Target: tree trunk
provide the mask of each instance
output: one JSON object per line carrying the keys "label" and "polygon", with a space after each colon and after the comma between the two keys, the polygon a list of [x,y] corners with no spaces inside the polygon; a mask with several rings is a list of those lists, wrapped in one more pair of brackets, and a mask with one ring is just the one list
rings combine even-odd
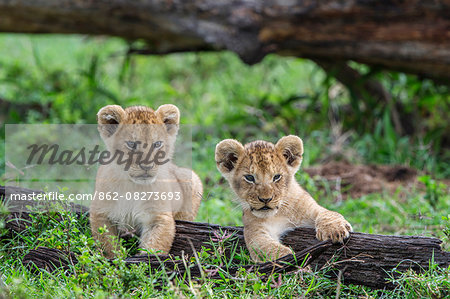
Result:
{"label": "tree trunk", "polygon": [[[316,239],[314,230],[306,228],[297,228],[285,235],[281,241],[286,245],[291,246],[296,254],[296,259],[291,255],[282,258],[275,263],[259,264],[247,267],[264,274],[275,272],[286,273],[298,269],[295,260],[302,262],[308,252],[310,255],[306,261],[315,269],[326,268],[331,277],[337,278],[340,271],[344,283],[358,284],[378,288],[391,288],[396,286],[386,281],[389,276],[388,272],[395,268],[399,273],[410,269],[421,271],[429,268],[429,261],[433,258],[435,263],[442,267],[448,267],[450,263],[450,252],[442,251],[440,245],[442,241],[435,238],[412,236],[389,236],[359,233],[352,233],[350,238],[345,245],[333,244],[329,242],[320,242]],[[214,224],[177,221],[175,241],[170,252],[171,255],[180,256],[186,254],[193,254],[193,249],[200,251],[202,247],[211,248],[211,242],[223,241],[225,245],[236,245],[239,250],[246,250],[242,227],[219,226]],[[13,187],[7,187],[8,194],[5,194],[5,187],[0,186],[0,197],[10,208],[11,213],[7,216],[6,227],[13,233],[20,233],[29,226],[29,206],[36,206],[41,203],[34,201],[7,201],[10,193],[20,193],[41,192]],[[29,252],[24,258],[24,264],[32,263],[39,268],[52,270],[56,267],[68,267],[69,263],[76,263],[76,256],[72,253],[68,254],[55,249],[38,248]],[[153,256],[136,256],[127,258],[126,263],[148,262],[153,263],[159,263],[158,259]],[[79,217],[87,217],[88,208],[75,204],[67,206]],[[179,262],[168,260],[164,264],[169,269],[174,269],[177,264],[182,274],[186,269],[180,267]],[[191,274],[199,278],[202,274],[197,266],[191,268]],[[234,275],[239,268],[227,269],[229,275]],[[230,247],[226,247],[224,254],[230,255]],[[221,278],[218,274],[210,274],[211,278]],[[42,212],[48,205],[38,209]],[[225,271],[223,268],[217,271]]]}
{"label": "tree trunk", "polygon": [[148,0],[136,1],[115,0],[105,1],[79,0],[52,1],[48,0],[0,0],[0,32],[50,33],[74,33],[119,36],[130,40],[141,39],[148,41],[150,53],[157,54],[184,51],[215,50],[227,49],[237,53],[246,63],[256,63],[269,53],[318,59],[341,60],[350,60],[394,70],[399,70],[433,78],[450,78],[450,0],[396,1],[359,0],[289,1],[276,0],[256,1],[241,0],[225,1],[209,0],[179,1]]}

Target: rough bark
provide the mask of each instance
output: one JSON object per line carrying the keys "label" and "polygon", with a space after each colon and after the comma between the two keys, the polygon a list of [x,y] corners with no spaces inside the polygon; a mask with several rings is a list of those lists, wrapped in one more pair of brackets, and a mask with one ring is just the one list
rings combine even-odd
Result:
{"label": "rough bark", "polygon": [[[441,240],[434,238],[415,236],[391,236],[357,233],[352,233],[350,238],[345,245],[333,244],[316,240],[314,229],[297,228],[285,235],[282,240],[284,244],[291,246],[296,254],[297,260],[301,260],[309,251],[310,255],[309,261],[311,266],[316,269],[326,268],[330,277],[337,278],[340,271],[342,282],[369,286],[376,288],[391,288],[396,286],[386,281],[391,270],[395,269],[401,273],[409,269],[420,271],[429,268],[429,262],[433,258],[435,263],[442,267],[450,266],[450,252],[443,251],[440,246]],[[229,245],[223,254],[229,254],[231,245],[237,246],[238,250],[245,250],[245,245],[242,227],[235,227],[221,226],[213,224],[177,221],[175,241],[169,254],[176,255],[193,254],[193,249],[199,251],[203,247],[210,248],[220,240]],[[33,250],[25,257],[24,263],[34,263],[38,268],[52,269],[56,266],[68,267],[69,259],[67,253],[50,249],[40,249]],[[15,232],[22,232],[29,224],[26,220],[30,212],[22,203],[16,201],[15,206],[7,220],[6,227]],[[273,271],[287,273],[299,268],[291,254],[274,263],[260,264],[254,265],[261,273],[267,274]],[[145,262],[156,263],[156,257],[138,256],[128,258],[127,263]],[[80,217],[86,217],[86,208],[75,205],[69,207]],[[169,260],[167,265],[168,269],[175,269],[176,262]],[[23,192],[19,189],[11,189],[7,188],[8,192]],[[232,268],[228,273],[233,276],[238,269]],[[6,190],[0,187],[0,196]],[[201,275],[199,271],[190,273]],[[214,279],[217,273],[210,276]],[[8,200],[6,195],[2,200]],[[29,193],[29,189],[22,191]],[[32,205],[37,202],[31,201]],[[186,270],[180,269],[181,273]]]}
{"label": "rough bark", "polygon": [[76,0],[55,1],[45,0],[0,0],[0,32],[52,33],[74,33],[119,36],[130,40],[143,39],[149,41],[149,52],[156,54],[172,52],[227,49],[237,53],[246,63],[256,63],[269,53],[319,59],[352,60],[389,69],[405,71],[433,78],[450,78],[450,0],[397,1],[355,0],[294,1],[272,0],[259,1],[241,0],[226,1],[208,0],[184,1],[147,0],[137,1],[115,0],[108,1]]}
{"label": "rough bark", "polygon": [[[259,277],[264,280],[274,273],[286,273],[301,270],[299,264],[303,263],[302,266],[306,266],[320,255],[325,250],[332,245],[327,242],[320,242],[294,255],[288,255],[273,262],[269,262],[228,268],[219,266],[191,263],[191,256],[187,255],[183,252],[182,259],[173,260],[173,255],[142,255],[132,256],[125,259],[125,263],[129,265],[134,264],[145,263],[149,264],[151,269],[164,269],[169,276],[174,273],[180,277],[186,277],[185,274],[189,269],[189,275],[195,279],[207,278],[212,279],[222,279],[220,272],[223,276],[232,278],[236,276],[241,268],[245,269],[247,273],[251,272],[258,273]],[[54,271],[59,268],[66,270],[70,268],[70,265],[75,265],[78,261],[75,254],[45,247],[39,247],[30,251],[23,258],[22,263],[30,269],[35,270],[43,269],[50,272]]]}

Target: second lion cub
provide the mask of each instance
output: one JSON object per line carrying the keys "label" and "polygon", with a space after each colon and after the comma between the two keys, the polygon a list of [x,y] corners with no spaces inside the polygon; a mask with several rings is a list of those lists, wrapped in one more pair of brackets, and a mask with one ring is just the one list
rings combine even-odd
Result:
{"label": "second lion cub", "polygon": [[[99,132],[108,150],[107,154],[108,163],[102,163],[97,172],[95,191],[97,197],[92,201],[90,209],[90,221],[93,237],[100,241],[104,254],[108,257],[113,257],[119,245],[112,237],[117,237],[120,230],[136,230],[140,235],[140,248],[153,249],[168,254],[175,236],[175,220],[195,220],[202,196],[202,184],[198,176],[190,169],[179,167],[172,162],[172,157],[175,151],[175,143],[179,127],[180,113],[175,105],[166,104],[161,106],[156,110],[143,106],[135,106],[124,109],[116,105],[111,105],[101,108],[97,115]],[[104,227],[108,230],[103,233],[98,230]]]}
{"label": "second lion cub", "polygon": [[236,140],[229,139],[221,141],[216,147],[215,158],[219,170],[229,183],[231,187],[237,195],[243,208],[244,235],[246,244],[254,261],[262,261],[265,257],[272,260],[291,253],[291,249],[280,243],[280,236],[288,230],[297,226],[312,227],[316,228],[316,237],[320,240],[330,239],[334,242],[341,242],[350,235],[352,227],[341,214],[323,208],[296,182],[294,176],[301,164],[303,152],[303,143],[299,137],[291,135],[281,138],[275,145],[265,141],[256,141],[249,143],[244,146]]}

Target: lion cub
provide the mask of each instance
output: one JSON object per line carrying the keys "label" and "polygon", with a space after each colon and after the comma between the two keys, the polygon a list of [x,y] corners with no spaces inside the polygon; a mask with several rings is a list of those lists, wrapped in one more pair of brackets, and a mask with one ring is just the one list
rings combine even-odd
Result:
{"label": "lion cub", "polygon": [[229,139],[221,141],[216,147],[215,158],[219,170],[229,183],[231,187],[237,195],[243,208],[244,235],[247,246],[254,261],[262,261],[266,258],[273,260],[291,253],[291,249],[280,243],[280,237],[284,232],[297,226],[310,227],[316,227],[316,237],[320,240],[330,239],[334,242],[341,242],[350,235],[352,227],[339,213],[327,210],[319,205],[295,180],[294,176],[301,164],[303,152],[303,143],[299,137],[291,135],[281,138],[275,145],[265,141],[254,141],[244,146],[236,140]]}
{"label": "lion cub", "polygon": [[[116,105],[111,105],[101,108],[97,115],[99,132],[105,144],[110,156],[117,155],[117,159],[113,159],[108,163],[101,163],[97,173],[95,191],[96,196],[92,202],[90,209],[90,221],[93,237],[101,242],[104,254],[108,257],[113,257],[118,245],[110,236],[118,236],[119,230],[136,230],[140,235],[140,248],[157,250],[168,253],[172,245],[175,233],[175,220],[195,220],[202,196],[202,184],[199,178],[192,170],[178,167],[171,162],[178,130],[180,114],[176,105],[161,105],[156,111],[150,108],[142,106],[135,106],[124,109]],[[100,233],[98,229],[104,226],[108,229],[105,233]]]}

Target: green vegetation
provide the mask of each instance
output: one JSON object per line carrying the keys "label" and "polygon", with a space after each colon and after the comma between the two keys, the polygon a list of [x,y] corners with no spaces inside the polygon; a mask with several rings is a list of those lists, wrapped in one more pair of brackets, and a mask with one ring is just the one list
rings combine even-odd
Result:
{"label": "green vegetation", "polygon": [[[214,145],[223,138],[235,138],[245,142],[257,139],[275,141],[283,135],[296,134],[303,138],[305,145],[304,167],[319,164],[326,159],[345,159],[355,163],[400,164],[418,169],[420,185],[412,187],[399,187],[395,193],[381,192],[336,202],[336,193],[325,183],[299,171],[298,180],[323,205],[344,214],[356,231],[387,234],[415,234],[443,238],[445,249],[450,251],[449,188],[442,180],[450,178],[449,124],[450,88],[400,73],[389,73],[355,65],[366,77],[379,80],[401,106],[396,108],[400,114],[414,124],[414,131],[407,136],[399,135],[391,121],[392,105],[369,99],[363,102],[310,61],[295,58],[267,57],[261,63],[251,67],[245,65],[232,53],[193,53],[162,56],[126,56],[127,44],[119,39],[50,36],[0,35],[0,99],[11,103],[9,111],[0,111],[0,122],[13,123],[95,123],[97,110],[107,104],[156,106],[166,103],[176,104],[182,112],[182,123],[193,125],[193,168],[205,182],[205,196],[197,220],[225,225],[241,225],[241,211],[232,200],[234,196],[226,184],[222,183],[214,161]],[[0,222],[0,297],[123,297],[198,297],[311,296],[334,297],[338,291],[342,297],[444,297],[450,294],[450,269],[440,269],[434,266],[424,274],[404,273],[396,279],[401,287],[393,291],[380,291],[353,285],[338,287],[336,282],[324,277],[324,271],[277,276],[265,283],[244,272],[239,280],[225,279],[221,281],[199,280],[173,281],[162,269],[148,269],[147,264],[128,268],[119,258],[111,264],[96,253],[86,219],[76,219],[69,213],[63,213],[63,221],[59,222],[51,215],[36,215],[28,231],[14,237],[8,236]],[[74,251],[79,254],[79,263],[66,271],[33,273],[20,264],[22,256],[38,245]],[[201,262],[218,265],[224,262],[220,253],[204,251],[198,254]],[[0,186],[6,183],[2,177],[5,160],[4,146],[0,146]],[[248,255],[235,256],[231,264],[248,263]],[[136,253],[136,246],[128,244],[122,255]],[[23,106],[33,104],[36,109],[22,111]],[[4,127],[1,127],[0,141],[4,144]]]}

